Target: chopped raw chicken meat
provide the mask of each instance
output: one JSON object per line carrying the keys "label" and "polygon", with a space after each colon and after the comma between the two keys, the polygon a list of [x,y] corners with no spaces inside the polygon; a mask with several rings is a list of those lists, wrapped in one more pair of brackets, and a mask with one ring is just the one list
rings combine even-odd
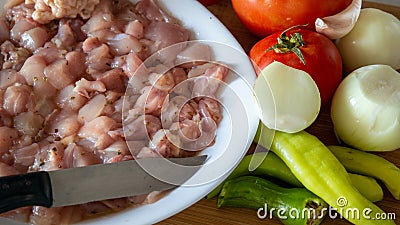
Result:
{"label": "chopped raw chicken meat", "polygon": [[14,141],[14,140],[18,138],[18,132],[16,129],[7,127],[6,126],[2,126],[1,128],[0,126],[0,153],[5,153],[9,150],[12,145]]}
{"label": "chopped raw chicken meat", "polygon": [[25,79],[28,85],[34,85],[35,81],[39,80],[44,78],[44,71],[47,64],[43,56],[39,55],[34,55],[26,59],[26,60],[21,69],[19,72]]}
{"label": "chopped raw chicken meat", "polygon": [[44,45],[48,40],[49,39],[48,32],[45,28],[40,27],[36,27],[34,28],[29,30],[21,34],[21,45],[32,52],[33,52]]}
{"label": "chopped raw chicken meat", "polygon": [[32,4],[20,4],[23,3],[23,0],[10,0],[4,5],[4,9],[7,9],[6,14],[6,19],[15,23],[22,19],[32,19],[32,14],[34,10],[34,5]]}
{"label": "chopped raw chicken meat", "polygon": [[28,111],[30,108],[32,111],[33,100],[32,89],[30,86],[17,84],[7,87],[4,94],[3,107],[10,115],[15,116],[20,113]]}
{"label": "chopped raw chicken meat", "polygon": [[21,37],[22,34],[27,31],[36,27],[37,26],[35,22],[33,20],[29,19],[22,19],[18,21],[17,21],[14,25],[10,31],[10,38],[15,41],[18,42],[20,41]]}
{"label": "chopped raw chicken meat", "polygon": [[39,22],[44,24],[56,19],[71,17],[74,18],[80,15],[84,19],[89,18],[95,7],[99,2],[99,0],[24,0],[28,3],[35,3],[35,10],[32,15],[33,19]]}
{"label": "chopped raw chicken meat", "polygon": [[[0,176],[4,176],[37,171],[56,170],[102,163],[114,163],[144,157],[188,157],[213,144],[217,127],[222,118],[222,110],[218,101],[214,99],[229,70],[224,65],[203,62],[211,60],[212,50],[204,44],[188,44],[191,32],[162,10],[154,0],[142,0],[135,4],[125,0],[114,1],[110,0],[11,0],[6,4],[4,17],[0,19]],[[0,215],[32,224],[48,225],[55,224],[68,224],[79,221],[89,214],[123,209],[131,205],[152,203],[162,197],[164,192],[154,192],[146,195],[95,202],[62,208],[26,207]],[[177,43],[176,48],[163,52],[163,48]],[[152,54],[157,57],[151,64],[146,61]]]}
{"label": "chopped raw chicken meat", "polygon": [[22,66],[25,61],[31,54],[28,50],[22,47],[16,47],[13,43],[8,40],[7,39],[0,47],[0,52],[3,59],[3,63],[2,68],[5,69],[13,69],[17,70],[21,69]]}
{"label": "chopped raw chicken meat", "polygon": [[100,81],[89,81],[84,78],[82,78],[82,79],[76,82],[75,87],[73,91],[87,98],[90,98],[89,93],[92,92],[96,91],[99,92],[105,92],[106,90],[105,84]]}

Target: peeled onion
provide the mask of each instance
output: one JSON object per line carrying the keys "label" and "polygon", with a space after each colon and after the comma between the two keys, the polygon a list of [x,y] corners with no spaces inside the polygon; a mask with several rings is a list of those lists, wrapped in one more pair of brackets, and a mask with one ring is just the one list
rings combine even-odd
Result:
{"label": "peeled onion", "polygon": [[315,82],[308,73],[288,66],[279,62],[275,61],[262,70],[254,85],[254,89],[260,108],[260,116],[261,122],[271,129],[277,130],[290,133],[294,133],[303,130],[312,124],[315,120],[320,110],[321,102],[320,94],[317,86]]}
{"label": "peeled onion", "polygon": [[387,65],[369,65],[356,70],[346,77],[339,86],[332,100],[331,115],[335,131],[338,137],[345,143],[361,150],[370,151],[388,151],[400,148],[400,73]]}
{"label": "peeled onion", "polygon": [[360,67],[375,64],[384,64],[392,66],[395,69],[400,69],[400,20],[391,14],[375,8],[364,8],[361,11],[358,19],[353,29],[345,36],[337,40],[336,44],[342,57],[344,68],[348,73]]}

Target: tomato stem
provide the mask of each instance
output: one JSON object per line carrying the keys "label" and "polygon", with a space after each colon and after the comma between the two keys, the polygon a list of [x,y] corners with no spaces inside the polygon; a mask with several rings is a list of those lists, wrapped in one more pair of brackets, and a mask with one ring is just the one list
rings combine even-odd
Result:
{"label": "tomato stem", "polygon": [[306,62],[302,53],[300,49],[300,47],[302,47],[306,44],[303,39],[301,34],[299,33],[295,33],[289,36],[286,35],[288,31],[298,27],[308,26],[308,24],[304,24],[306,25],[297,25],[289,28],[283,31],[279,37],[277,39],[277,43],[266,50],[267,52],[271,50],[273,50],[277,53],[288,53],[293,52],[300,60],[306,66]]}

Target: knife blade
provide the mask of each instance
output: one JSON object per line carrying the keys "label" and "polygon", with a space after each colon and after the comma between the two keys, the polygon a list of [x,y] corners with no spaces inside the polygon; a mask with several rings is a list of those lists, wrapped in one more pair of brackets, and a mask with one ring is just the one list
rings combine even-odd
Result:
{"label": "knife blade", "polygon": [[35,206],[56,207],[72,205],[102,200],[145,194],[155,191],[161,191],[171,189],[181,185],[196,173],[204,163],[207,156],[199,156],[184,158],[145,158],[114,163],[106,164],[100,164],[74,168],[51,171],[43,171],[35,172],[19,175],[0,177],[0,213],[25,206]]}

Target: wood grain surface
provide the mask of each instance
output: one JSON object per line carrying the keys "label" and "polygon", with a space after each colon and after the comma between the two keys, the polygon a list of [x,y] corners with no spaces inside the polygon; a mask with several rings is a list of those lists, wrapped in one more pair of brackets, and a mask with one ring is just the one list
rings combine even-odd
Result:
{"label": "wood grain surface", "polygon": [[[240,208],[224,208],[218,209],[216,206],[216,198],[211,199],[203,199],[180,213],[169,218],[157,224],[166,225],[206,224],[232,225],[247,224],[282,224],[276,219],[266,219],[262,220],[258,218],[255,210]],[[230,0],[223,0],[216,4],[207,8],[226,26],[239,42],[247,53],[255,43],[260,39],[250,34],[237,18],[232,8]],[[307,131],[319,137],[321,141],[328,145],[338,143],[333,133],[332,125],[329,113],[329,107],[323,108],[317,120]],[[381,185],[384,191],[384,199],[376,204],[386,212],[395,213],[396,215],[395,223],[400,225],[400,201],[394,199],[384,186],[385,185]],[[373,7],[381,9],[391,13],[400,18],[400,8],[373,3],[364,2],[362,7]],[[400,150],[379,154],[400,167]],[[351,223],[339,218],[334,219],[326,218],[322,224],[333,224],[342,225]]]}

